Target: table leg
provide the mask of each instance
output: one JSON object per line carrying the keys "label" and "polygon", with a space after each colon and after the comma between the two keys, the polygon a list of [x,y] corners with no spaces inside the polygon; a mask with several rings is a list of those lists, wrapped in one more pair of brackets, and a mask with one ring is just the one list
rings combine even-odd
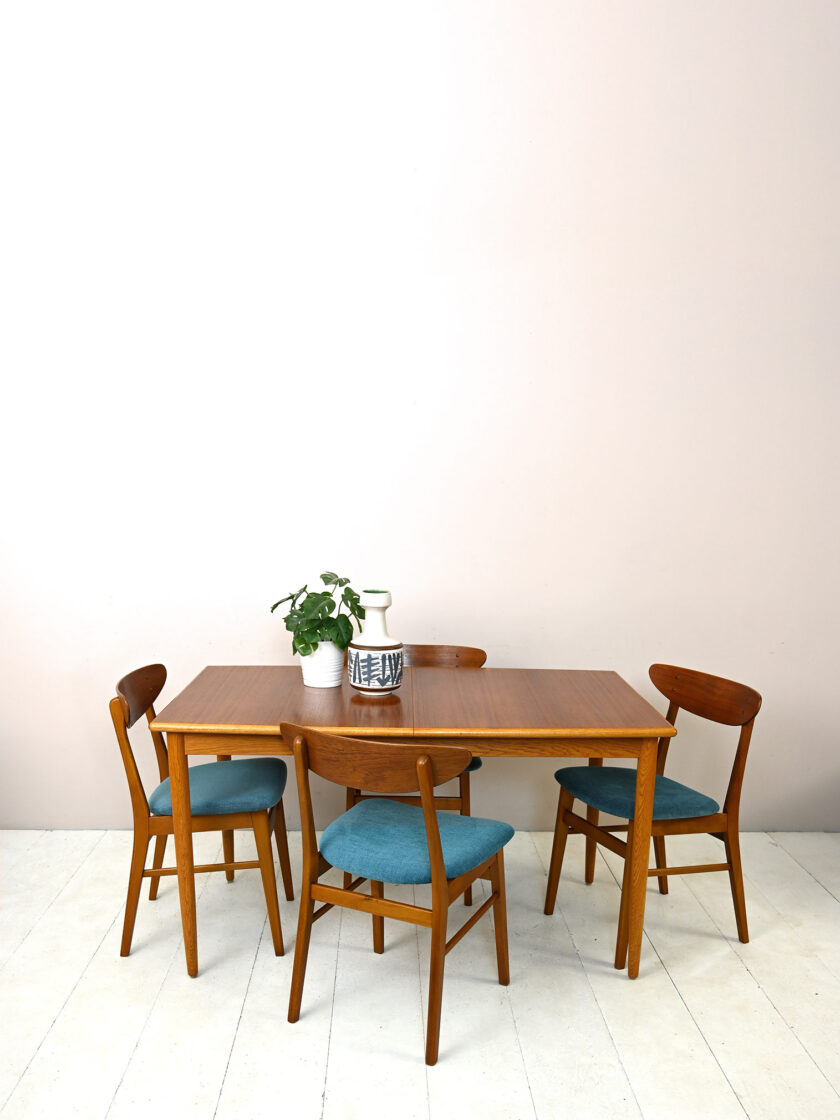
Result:
{"label": "table leg", "polygon": [[195,977],[198,972],[193,837],[190,816],[189,772],[182,734],[170,732],[168,736],[168,748],[174,836],[178,874],[178,883],[187,970],[190,976]]}
{"label": "table leg", "polygon": [[639,970],[649,863],[650,843],[656,771],[657,739],[643,741],[637,769],[634,823],[631,848],[627,855],[630,862],[630,893],[628,911],[628,976],[636,979]]}

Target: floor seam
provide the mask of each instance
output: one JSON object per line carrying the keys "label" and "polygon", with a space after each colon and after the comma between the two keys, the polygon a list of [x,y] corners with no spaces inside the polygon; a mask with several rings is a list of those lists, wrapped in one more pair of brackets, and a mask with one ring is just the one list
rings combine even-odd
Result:
{"label": "floor seam", "polygon": [[[184,942],[182,935],[174,947],[169,963],[163,973],[158,989],[140,1028],[130,1055],[114,1090],[103,1120],[107,1120],[128,1071],[131,1066],[149,1022],[159,1001],[161,993],[177,958],[183,949]],[[196,906],[207,885],[206,876],[196,894]],[[219,854],[220,847],[216,852],[216,859]]]}
{"label": "floor seam", "polygon": [[[107,830],[103,830],[99,838],[69,877],[60,888],[34,921],[22,939],[11,953],[7,960],[0,965],[0,974],[14,958],[15,954],[23,947],[30,936],[64,892],[70,885],[102,842],[107,834]],[[45,830],[38,842],[51,832],[61,830]],[[29,847],[35,847],[35,843]]]}
{"label": "floor seam", "polygon": [[256,946],[248,979],[242,999],[221,1081],[213,1114],[214,1120],[217,1115],[234,1048],[244,1012],[245,1005],[251,986],[260,950],[268,922],[268,918],[266,914]]}
{"label": "floor seam", "polygon": [[831,898],[840,903],[840,897],[807,868],[799,859],[783,842],[777,840],[769,833],[765,833],[771,843],[782,849],[794,863],[804,871],[809,877],[814,882]]}
{"label": "floor seam", "polygon": [[[823,1071],[782,1011],[776,1004],[767,990],[749,966],[747,959],[732,946],[727,935],[696,893],[688,881],[685,885],[698,905],[708,918],[723,939],[729,944],[730,950],[734,954],[753,982],[790,1032],[793,1038],[807,1056],[826,1083],[836,1096],[840,1097],[840,1093]],[[698,1028],[705,1039],[706,1036],[698,1024]],[[721,1067],[722,1074],[729,1080],[725,1072]],[[685,1003],[684,999],[680,993],[681,1000]]]}
{"label": "floor seam", "polygon": [[[589,977],[588,971],[582,957],[576,941],[569,926],[561,906],[557,910],[563,923],[584,977],[607,1034],[613,1047],[615,1058],[623,1073],[627,1086],[635,1104],[640,1117],[645,1117],[631,1079],[622,1058],[614,1036],[606,1016]],[[539,861],[542,866],[547,879],[548,871],[548,866],[543,860],[535,841],[532,840]]]}
{"label": "floor seam", "polygon": [[333,990],[330,1011],[330,1020],[327,1041],[327,1051],[325,1059],[324,1076],[322,1095],[322,1103],[320,1120],[323,1120],[326,1104],[327,1085],[329,1074],[329,1063],[334,1017],[336,992],[338,979],[339,959],[341,948],[341,934],[343,915],[343,910],[339,907],[338,914],[338,925]]}

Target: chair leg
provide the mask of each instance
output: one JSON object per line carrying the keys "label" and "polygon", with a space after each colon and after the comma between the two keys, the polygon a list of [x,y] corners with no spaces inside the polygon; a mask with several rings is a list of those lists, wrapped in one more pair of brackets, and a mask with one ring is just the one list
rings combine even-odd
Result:
{"label": "chair leg", "polygon": [[629,919],[630,875],[633,838],[633,821],[629,820],[628,825],[627,843],[622,881],[619,915],[614,966],[621,971],[626,965],[629,936]]}
{"label": "chair leg", "polygon": [[[222,830],[222,838],[224,862],[231,863],[234,861],[234,830]],[[225,869],[226,881],[229,883],[234,881],[234,869]]]}
{"label": "chair leg", "polygon": [[295,1023],[299,1019],[311,931],[313,922],[314,904],[310,892],[310,883],[304,882],[301,889],[301,898],[289,1003],[288,1022]]}
{"label": "chair leg", "polygon": [[508,985],[510,981],[507,924],[505,878],[503,848],[497,854],[491,870],[491,887],[499,896],[493,907],[493,914],[499,984]]}
{"label": "chair leg", "polygon": [[[471,816],[471,796],[470,775],[468,771],[464,771],[459,777],[460,815],[465,816]],[[464,895],[464,905],[471,906],[473,901],[472,890],[472,884],[466,888]]]}
{"label": "chair leg", "polygon": [[[653,836],[653,843],[656,869],[667,868],[665,842],[665,836]],[[658,876],[658,884],[660,894],[668,894],[668,880],[667,876]]]}
{"label": "chair leg", "polygon": [[[234,862],[234,837],[233,830],[222,830],[222,837],[224,861],[228,863]],[[234,869],[227,869],[225,872],[226,881],[229,883],[234,881]],[[222,762],[231,762],[231,755],[227,754],[217,754],[217,761]]]}
{"label": "chair leg", "polygon": [[150,838],[148,834],[138,833],[135,829],[131,862],[120,955],[124,957],[129,955],[146,858]]}
{"label": "chair leg", "polygon": [[[372,914],[373,938],[373,946],[374,952],[379,954],[384,953],[384,917],[380,915]],[[372,897],[380,899],[384,898],[384,884],[380,881],[370,880]]]}
{"label": "chair leg", "polygon": [[447,907],[442,907],[434,915],[431,930],[430,976],[429,983],[427,1029],[425,1060],[427,1065],[435,1065],[438,1057],[439,1047],[444,969],[446,951]]}
{"label": "chair leg", "polygon": [[[586,837],[585,846],[585,884],[592,884],[594,880],[597,848],[597,842],[590,837]],[[599,811],[588,805],[586,813],[587,821],[595,826],[599,824]],[[603,766],[603,758],[589,758],[589,766],[596,767]]]}
{"label": "chair leg", "polygon": [[[152,869],[159,869],[163,867],[163,863],[168,836],[167,834],[155,836],[155,845],[152,864]],[[152,876],[150,880],[149,899],[154,901],[157,897],[160,880],[160,876]]]}
{"label": "chair leg", "polygon": [[[351,809],[357,802],[357,798],[362,791],[348,786],[346,789],[346,800],[345,811]],[[352,882],[353,878],[352,874],[345,872],[343,876],[343,886],[346,890]]]}
{"label": "chair leg", "polygon": [[558,806],[550,864],[544,909],[544,913],[549,915],[553,913],[555,905],[557,892],[567,838],[569,829],[564,819],[565,812],[571,809],[574,799],[568,791],[561,787],[558,799]]}
{"label": "chair leg", "polygon": [[250,815],[255,838],[274,950],[276,956],[284,956],[284,950],[276,887],[275,874],[267,812],[260,812]]}
{"label": "chair leg", "polygon": [[274,815],[274,833],[286,898],[289,902],[294,900],[294,896],[287,831],[283,802],[281,801],[275,806]]}
{"label": "chair leg", "polygon": [[727,860],[729,867],[729,874],[731,890],[735,912],[737,930],[740,942],[749,943],[749,937],[746,912],[738,830],[727,832],[724,840]]}

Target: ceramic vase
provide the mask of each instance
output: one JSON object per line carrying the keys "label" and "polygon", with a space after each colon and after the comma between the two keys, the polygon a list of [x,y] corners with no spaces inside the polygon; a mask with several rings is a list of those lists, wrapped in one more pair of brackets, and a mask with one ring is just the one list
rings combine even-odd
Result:
{"label": "ceramic vase", "polygon": [[374,696],[392,693],[401,686],[403,671],[403,645],[389,634],[385,614],[392,601],[389,591],[365,590],[360,593],[360,605],[366,610],[361,635],[349,643],[348,650],[348,676],[350,685],[362,694]]}
{"label": "ceramic vase", "polygon": [[344,651],[330,641],[323,641],[318,643],[315,651],[301,658],[301,665],[304,685],[309,687],[324,688],[339,687],[342,683],[344,659]]}

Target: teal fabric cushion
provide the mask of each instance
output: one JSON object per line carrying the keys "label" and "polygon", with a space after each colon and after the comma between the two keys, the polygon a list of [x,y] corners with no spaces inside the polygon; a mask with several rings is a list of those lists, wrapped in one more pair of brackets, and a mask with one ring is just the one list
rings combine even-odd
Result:
{"label": "teal fabric cushion", "polygon": [[[599,767],[564,767],[555,773],[556,780],[576,798],[597,809],[627,819],[634,819],[636,774],[636,769],[603,766]],[[653,820],[697,817],[719,812],[719,805],[711,798],[664,776],[657,775],[655,786]]]}
{"label": "teal fabric cushion", "polygon": [[473,772],[481,768],[483,764],[482,759],[476,756],[472,758],[470,764],[466,767],[464,772]]}
{"label": "teal fabric cushion", "polygon": [[[241,759],[203,764],[189,768],[191,813],[195,815],[211,815],[239,812],[253,812],[273,807],[282,798],[287,778],[287,768],[285,762],[278,758],[269,757],[254,759]],[[170,816],[172,812],[170,780],[166,779],[154,791],[149,798],[150,811],[155,815]]]}
{"label": "teal fabric cushion", "polygon": [[[384,799],[371,799],[358,803],[330,824],[322,834],[321,853],[333,866],[366,879],[392,883],[425,884],[431,881],[430,863],[422,808]],[[512,827],[500,821],[437,812],[447,878],[453,878],[481,864],[506,844],[515,833]]]}

